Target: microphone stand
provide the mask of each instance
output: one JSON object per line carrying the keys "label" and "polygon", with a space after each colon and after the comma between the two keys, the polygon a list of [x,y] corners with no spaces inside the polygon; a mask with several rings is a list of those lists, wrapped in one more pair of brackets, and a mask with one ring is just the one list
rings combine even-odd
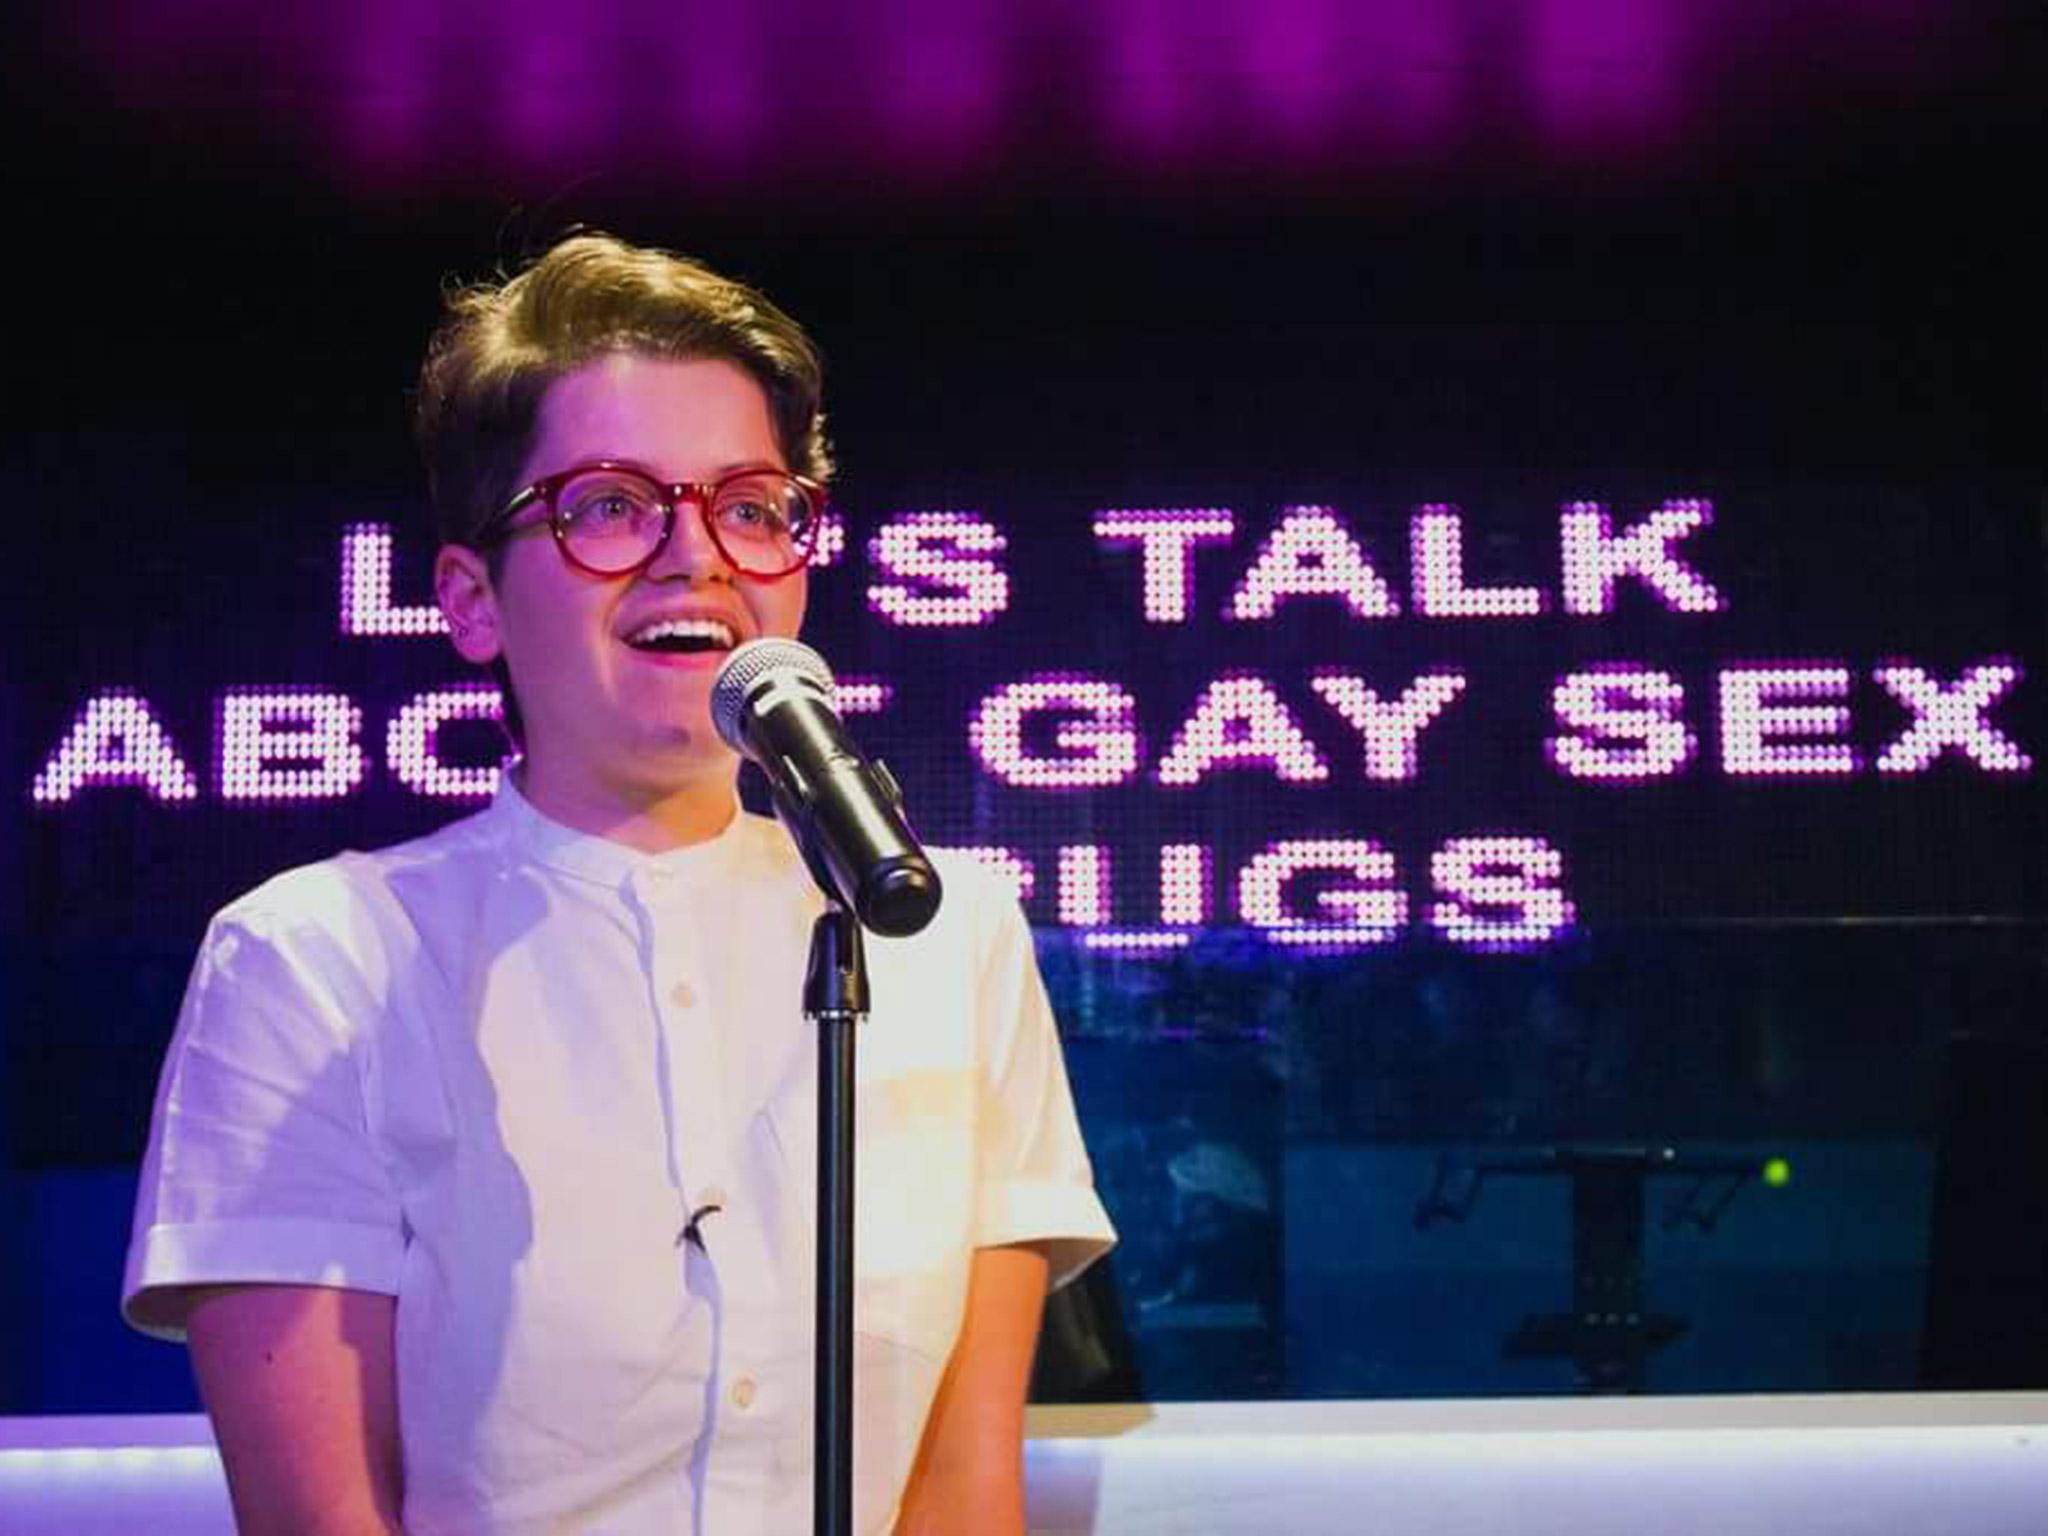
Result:
{"label": "microphone stand", "polygon": [[[825,833],[818,828],[818,805],[791,763],[787,774],[767,773],[776,811],[827,903],[814,923],[803,994],[803,1014],[818,1030],[817,1207],[813,1536],[852,1536],[855,1245],[855,1030],[871,1008],[860,919],[836,878]],[[924,925],[937,903],[937,879],[919,854],[923,877],[885,884],[885,894],[914,887],[930,898],[910,927],[884,926],[877,931],[910,932]],[[900,808],[901,796],[879,761],[870,772],[891,805]],[[899,902],[892,919],[904,916]]]}
{"label": "microphone stand", "polygon": [[855,1028],[869,1013],[870,999],[860,925],[854,914],[832,897],[828,886],[828,907],[814,922],[803,999],[804,1015],[818,1030],[817,1209],[813,1536],[851,1536],[855,1187]]}

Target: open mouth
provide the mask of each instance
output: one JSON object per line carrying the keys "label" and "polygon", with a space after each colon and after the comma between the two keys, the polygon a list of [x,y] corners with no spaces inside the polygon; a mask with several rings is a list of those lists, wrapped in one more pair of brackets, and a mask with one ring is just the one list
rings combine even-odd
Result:
{"label": "open mouth", "polygon": [[736,638],[730,626],[716,619],[667,619],[648,624],[626,636],[626,643],[636,650],[656,655],[686,655],[729,652],[736,645]]}

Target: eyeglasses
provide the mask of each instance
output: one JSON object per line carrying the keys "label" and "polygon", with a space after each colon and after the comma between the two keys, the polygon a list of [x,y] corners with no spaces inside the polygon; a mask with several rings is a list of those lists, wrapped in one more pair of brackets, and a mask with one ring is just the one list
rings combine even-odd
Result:
{"label": "eyeglasses", "polygon": [[478,531],[472,542],[481,549],[535,524],[513,526],[510,520],[533,501],[543,503],[557,547],[569,564],[593,575],[614,576],[641,570],[657,557],[675,532],[678,504],[687,500],[696,506],[715,546],[732,567],[757,579],[772,580],[788,576],[808,563],[814,550],[824,507],[824,487],[809,479],[772,468],[748,468],[710,482],[661,483],[632,464],[598,461],[571,467],[526,486]]}

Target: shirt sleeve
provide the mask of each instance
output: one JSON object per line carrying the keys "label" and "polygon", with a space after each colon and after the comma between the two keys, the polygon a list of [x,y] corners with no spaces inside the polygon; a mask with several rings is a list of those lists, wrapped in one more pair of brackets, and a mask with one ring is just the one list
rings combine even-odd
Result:
{"label": "shirt sleeve", "polygon": [[376,1005],[345,944],[322,923],[259,909],[232,908],[212,923],[199,953],[161,1075],[124,1276],[122,1314],[131,1325],[159,1337],[182,1340],[190,1286],[233,1283],[311,1284],[396,1294],[405,1235],[397,1195],[369,1134],[356,1029]]}
{"label": "shirt sleeve", "polygon": [[982,1106],[979,1153],[981,1180],[976,1213],[976,1247],[1038,1240],[1048,1246],[1052,1287],[1069,1283],[1115,1243],[1116,1233],[1094,1188],[1091,1164],[1081,1137],[1055,1023],[1036,962],[1029,929],[1014,899],[997,901],[993,938],[980,973],[978,1004],[982,1042]]}

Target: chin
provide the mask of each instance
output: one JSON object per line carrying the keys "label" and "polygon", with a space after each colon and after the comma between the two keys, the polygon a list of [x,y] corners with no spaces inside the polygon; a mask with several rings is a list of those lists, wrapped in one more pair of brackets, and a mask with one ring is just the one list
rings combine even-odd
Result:
{"label": "chin", "polygon": [[672,783],[679,777],[731,776],[736,773],[739,758],[723,743],[707,720],[699,726],[664,729],[656,739],[644,741],[628,767],[641,780],[656,783]]}

